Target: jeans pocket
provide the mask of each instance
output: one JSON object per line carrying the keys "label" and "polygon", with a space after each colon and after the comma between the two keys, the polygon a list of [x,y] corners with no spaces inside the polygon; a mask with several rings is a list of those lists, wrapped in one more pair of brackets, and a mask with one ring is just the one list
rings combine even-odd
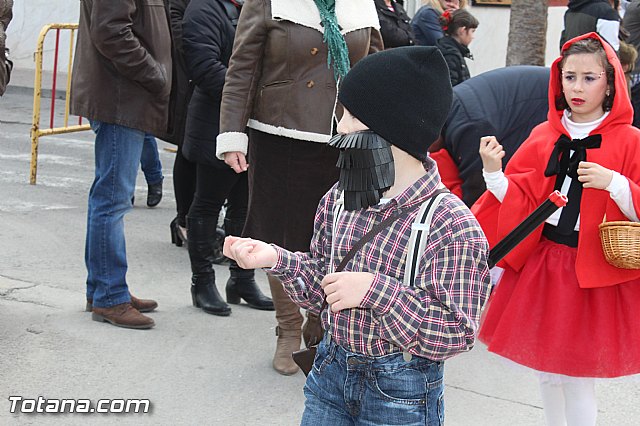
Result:
{"label": "jeans pocket", "polygon": [[444,380],[443,376],[437,377],[439,372],[436,372],[436,377],[430,377],[435,380],[427,382],[427,409],[428,425],[444,425],[445,410],[444,395]]}
{"label": "jeans pocket", "polygon": [[375,370],[373,387],[379,394],[382,399],[399,404],[412,405],[424,405],[426,400],[427,392],[427,382],[425,374],[421,371],[417,369],[407,368],[401,368],[397,369]]}
{"label": "jeans pocket", "polygon": [[322,374],[327,365],[329,365],[333,360],[335,356],[335,347],[328,345],[323,341],[317,346],[317,351],[314,359],[313,366],[313,370],[318,374]]}
{"label": "jeans pocket", "polygon": [[97,134],[99,130],[102,123],[101,121],[97,120],[89,120],[90,126],[92,130],[95,134]]}

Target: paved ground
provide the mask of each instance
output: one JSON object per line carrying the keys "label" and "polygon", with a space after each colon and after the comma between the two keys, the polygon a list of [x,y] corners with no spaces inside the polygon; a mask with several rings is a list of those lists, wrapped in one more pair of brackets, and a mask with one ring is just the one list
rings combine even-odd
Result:
{"label": "paved ground", "polygon": [[[0,424],[137,424],[296,425],[303,408],[303,374],[283,378],[272,370],[270,364],[275,344],[273,314],[235,306],[230,318],[220,318],[202,313],[190,305],[188,256],[186,250],[171,245],[168,225],[175,213],[171,179],[172,153],[164,149],[171,145],[159,144],[166,180],[164,199],[156,209],[145,208],[146,185],[140,173],[136,194],[138,204],[126,218],[129,267],[128,279],[136,296],[156,298],[161,306],[153,316],[158,326],[150,331],[125,330],[91,321],[84,309],[84,278],[83,253],[87,194],[93,174],[92,135],[88,132],[41,138],[37,186],[28,185],[30,151],[29,136],[32,98],[27,90],[11,90],[0,101]],[[500,362],[479,344],[476,350],[447,362],[446,385],[447,425],[543,425],[543,417],[535,376]],[[27,398],[149,398],[152,403],[152,413],[122,415],[10,414],[9,395]],[[625,380],[599,384],[599,425],[640,425],[640,381]],[[224,267],[217,267],[220,290],[228,275]],[[260,285],[266,292],[268,287],[263,274],[258,273]]]}

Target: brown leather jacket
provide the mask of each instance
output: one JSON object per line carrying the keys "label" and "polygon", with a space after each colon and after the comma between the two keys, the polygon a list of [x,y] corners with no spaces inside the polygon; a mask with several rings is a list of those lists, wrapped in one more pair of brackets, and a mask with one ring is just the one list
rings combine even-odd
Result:
{"label": "brown leather jacket", "polygon": [[169,100],[172,76],[171,42],[168,16],[163,0],[82,0],[76,51],[74,59],[71,95],[71,113],[88,118],[141,130],[156,135],[164,134],[167,130]]}
{"label": "brown leather jacket", "polygon": [[[245,131],[246,126],[263,132],[307,141],[326,142],[330,139],[336,112],[337,98],[336,85],[332,68],[327,66],[327,48],[323,40],[323,31],[318,10],[313,0],[246,0],[239,21],[233,50],[223,92],[220,121],[220,134],[217,139],[217,156],[222,159],[225,152],[238,151],[246,154],[248,140]],[[370,0],[336,0],[336,14],[349,49],[351,66],[367,55],[382,50],[382,41],[379,31],[379,23],[374,3]]]}

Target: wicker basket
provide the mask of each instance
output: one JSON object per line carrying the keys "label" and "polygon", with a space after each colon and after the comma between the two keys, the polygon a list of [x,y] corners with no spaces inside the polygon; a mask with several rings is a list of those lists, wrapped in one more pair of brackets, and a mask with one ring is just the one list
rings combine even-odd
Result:
{"label": "wicker basket", "polygon": [[606,259],[608,263],[618,268],[625,269],[640,269],[640,223],[625,221],[620,221],[606,222],[606,215],[604,221],[599,226],[600,237],[603,250]]}

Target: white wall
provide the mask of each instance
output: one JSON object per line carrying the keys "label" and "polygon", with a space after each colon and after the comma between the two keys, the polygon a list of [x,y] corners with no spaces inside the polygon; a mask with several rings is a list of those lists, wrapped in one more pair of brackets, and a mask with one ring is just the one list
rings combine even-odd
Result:
{"label": "white wall", "polygon": [[[494,6],[469,6],[468,10],[479,20],[480,24],[477,30],[475,39],[469,47],[474,57],[473,61],[467,61],[472,76],[493,69],[505,66],[509,26],[510,8]],[[567,7],[549,7],[548,20],[546,54],[546,65],[548,66],[555,60],[559,53],[559,44],[560,34],[563,28],[563,17]],[[420,0],[405,0],[406,9],[411,17],[421,5]]]}
{"label": "white wall", "polygon": [[[14,18],[7,31],[7,45],[11,50],[11,55],[17,68],[34,68],[33,55],[40,30],[47,23],[78,23],[80,2],[77,0],[15,0],[14,9]],[[472,75],[505,66],[507,42],[509,27],[509,8],[505,7],[470,6],[469,10],[480,22],[476,37],[470,47],[475,59],[468,62]],[[558,44],[563,24],[564,7],[550,7],[549,11],[546,62],[549,66],[558,55]],[[54,34],[50,34],[45,45],[45,69],[50,70],[54,67],[52,58]],[[59,67],[66,71],[66,54],[68,47],[68,38],[61,37],[61,51],[65,52],[60,59]],[[412,16],[420,5],[420,0],[405,0],[407,12]]]}
{"label": "white wall", "polygon": [[[51,23],[78,23],[80,2],[76,0],[15,0],[13,8],[13,18],[7,30],[7,46],[11,51],[11,56],[15,67],[34,69],[33,54],[36,49],[37,41],[41,28],[45,25]],[[45,45],[45,55],[44,59],[45,69],[51,70],[53,66],[53,52],[55,44],[55,33],[50,33],[47,37]],[[60,42],[60,51],[65,53],[60,58],[59,67],[66,72],[66,68],[69,45],[69,39],[61,33]]]}

